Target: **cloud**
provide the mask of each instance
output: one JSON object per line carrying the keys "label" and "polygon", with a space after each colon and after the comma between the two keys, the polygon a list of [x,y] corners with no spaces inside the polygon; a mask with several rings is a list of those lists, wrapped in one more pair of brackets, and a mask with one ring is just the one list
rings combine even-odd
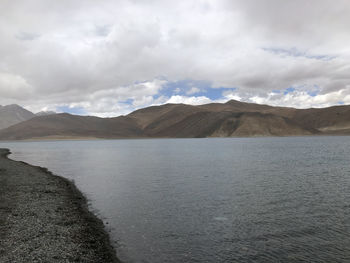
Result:
{"label": "cloud", "polygon": [[[154,0],[149,2],[128,0],[122,1],[103,0],[98,2],[92,0],[80,1],[69,0],[50,2],[43,0],[30,1],[14,0],[3,2],[0,14],[0,104],[18,103],[32,110],[48,109],[53,110],[81,107],[88,114],[103,116],[113,116],[127,113],[138,108],[169,101],[192,104],[233,98],[284,106],[295,105],[299,107],[333,105],[338,104],[339,94],[346,97],[340,101],[347,103],[347,91],[350,86],[350,57],[348,29],[350,25],[350,3],[345,0],[334,1],[326,0],[295,1],[263,0],[259,1],[221,0],[217,1],[197,0],[164,1]],[[283,91],[290,87],[305,87],[286,94],[270,95],[277,90]],[[319,87],[315,95],[314,86]]]}
{"label": "cloud", "polygon": [[263,50],[276,54],[277,54],[283,57],[283,56],[302,57],[310,59],[324,60],[325,61],[331,60],[336,58],[336,57],[331,55],[317,54],[308,54],[307,52],[298,50],[299,49],[293,48],[289,49],[279,48],[263,48]]}
{"label": "cloud", "polygon": [[200,89],[196,87],[193,87],[185,93],[188,95],[190,95],[195,94],[200,92]]}
{"label": "cloud", "polygon": [[345,89],[325,94],[319,95],[313,95],[305,91],[296,90],[289,93],[285,95],[280,95],[271,93],[264,97],[255,96],[250,98],[249,101],[256,103],[273,105],[277,106],[282,105],[298,108],[311,108],[328,107],[334,105],[345,104],[350,104],[350,93],[348,89]]}
{"label": "cloud", "polygon": [[22,76],[4,72],[0,72],[0,87],[5,87],[7,88],[2,91],[2,96],[6,97],[7,98],[20,98],[24,99],[25,98],[32,93],[32,87],[28,82],[27,80],[22,77]]}
{"label": "cloud", "polygon": [[31,41],[39,38],[41,36],[38,34],[34,33],[22,32],[21,32],[16,35],[16,37],[17,39],[25,41]]}
{"label": "cloud", "polygon": [[212,100],[204,96],[197,96],[199,97],[193,96],[190,97],[186,96],[174,95],[165,102],[168,103],[172,103],[176,104],[181,103],[185,104],[198,105],[207,104],[213,102]]}
{"label": "cloud", "polygon": [[279,90],[274,91],[261,95],[257,95],[253,93],[241,93],[238,91],[227,92],[223,94],[226,99],[232,99],[246,102],[262,104],[266,104],[274,106],[280,106],[282,105],[287,107],[302,108],[314,108],[327,107],[335,105],[346,104],[350,104],[350,86],[342,89],[324,94],[319,94],[319,87],[309,87],[301,86],[299,87],[291,87],[281,91]]}

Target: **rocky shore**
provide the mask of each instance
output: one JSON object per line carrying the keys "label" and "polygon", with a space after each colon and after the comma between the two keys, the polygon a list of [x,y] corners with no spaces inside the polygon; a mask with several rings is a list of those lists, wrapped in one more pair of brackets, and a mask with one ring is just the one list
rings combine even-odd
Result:
{"label": "rocky shore", "polygon": [[75,262],[92,262],[97,263],[118,262],[115,251],[111,245],[103,224],[99,219],[88,210],[86,200],[73,183],[61,177],[51,174],[47,169],[8,159],[10,151],[6,149],[0,149],[0,262]]}

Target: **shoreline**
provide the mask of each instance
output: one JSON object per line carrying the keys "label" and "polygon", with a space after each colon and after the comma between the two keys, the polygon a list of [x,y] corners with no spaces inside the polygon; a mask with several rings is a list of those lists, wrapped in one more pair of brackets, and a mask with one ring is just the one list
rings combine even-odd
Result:
{"label": "shoreline", "polygon": [[87,201],[83,194],[78,190],[74,183],[65,178],[53,174],[45,168],[30,165],[24,162],[11,160],[7,156],[12,153],[7,149],[0,149],[0,262],[90,262],[119,263],[115,250],[111,244],[109,236],[105,229],[103,222],[88,209]]}
{"label": "shoreline", "polygon": [[13,142],[41,142],[64,141],[98,141],[121,140],[151,140],[156,139],[154,140],[173,139],[248,139],[253,138],[251,139],[260,138],[282,138],[303,137],[307,138],[312,137],[346,137],[350,136],[350,134],[328,134],[324,133],[324,134],[297,135],[274,136],[272,135],[242,136],[220,137],[221,136],[215,137],[157,137],[121,137],[111,138],[105,137],[107,138],[99,137],[101,138],[95,137],[73,137],[69,136],[65,137],[60,136],[56,137],[55,136],[49,137],[40,137],[36,138],[22,139],[4,140],[0,139],[0,143]]}

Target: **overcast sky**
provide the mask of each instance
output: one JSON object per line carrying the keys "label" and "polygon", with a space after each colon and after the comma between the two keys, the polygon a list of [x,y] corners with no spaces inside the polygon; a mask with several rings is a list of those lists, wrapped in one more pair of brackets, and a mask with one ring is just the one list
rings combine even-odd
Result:
{"label": "overcast sky", "polygon": [[84,0],[0,0],[0,105],[17,103],[35,112],[42,110],[64,111],[83,115],[112,116],[126,114],[135,109],[155,104],[172,103],[202,104],[215,101],[222,102],[232,99],[244,101],[302,108],[320,107],[350,103],[350,1],[346,0],[214,0],[179,0],[175,1],[155,0],[140,1]]}

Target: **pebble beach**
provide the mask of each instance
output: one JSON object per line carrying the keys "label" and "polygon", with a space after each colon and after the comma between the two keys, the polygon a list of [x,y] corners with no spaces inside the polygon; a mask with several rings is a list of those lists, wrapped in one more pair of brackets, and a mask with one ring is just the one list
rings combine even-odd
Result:
{"label": "pebble beach", "polygon": [[120,262],[117,258],[115,251],[110,243],[109,237],[101,220],[88,210],[87,201],[71,181],[53,174],[44,168],[30,165],[23,162],[14,161],[8,158],[10,151],[6,149],[0,149],[0,262],[92,262],[97,263]]}

